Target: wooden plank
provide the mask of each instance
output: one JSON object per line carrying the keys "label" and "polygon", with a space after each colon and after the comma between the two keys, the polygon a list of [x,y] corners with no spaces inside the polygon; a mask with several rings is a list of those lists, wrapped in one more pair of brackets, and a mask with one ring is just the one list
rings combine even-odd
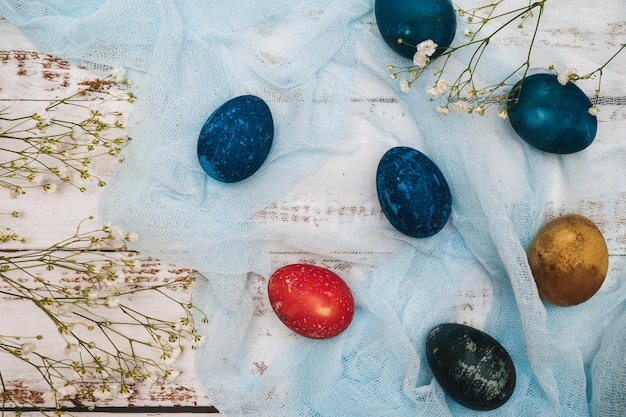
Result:
{"label": "wooden plank", "polygon": [[[194,374],[193,334],[184,320],[192,320],[187,304],[191,301],[192,292],[184,288],[196,279],[191,271],[164,264],[149,258],[132,256],[134,266],[121,269],[107,267],[108,259],[129,260],[121,254],[86,252],[54,252],[49,255],[58,257],[55,269],[50,271],[27,251],[12,254],[12,263],[29,257],[35,261],[22,260],[20,270],[10,263],[11,270],[2,272],[4,278],[0,284],[1,316],[14,318],[0,321],[0,346],[4,349],[1,371],[8,394],[17,402],[16,406],[41,405],[52,406],[49,387],[39,372],[46,356],[63,362],[56,364],[58,369],[69,368],[49,381],[62,392],[66,382],[83,375],[74,385],[79,389],[96,390],[106,385],[117,388],[122,382],[117,368],[130,369],[135,365],[140,366],[142,375],[151,375],[152,383],[134,383],[130,375],[125,378],[133,392],[130,396],[101,395],[99,402],[87,395],[87,399],[69,398],[60,402],[64,406],[96,404],[100,406],[210,406],[208,399],[204,397]],[[115,270],[115,281],[106,278],[94,283],[93,275],[74,270],[89,265],[103,265],[103,278]],[[21,355],[7,355],[6,348],[26,346],[34,352]],[[144,360],[138,362],[124,355],[132,351]],[[92,301],[85,301],[85,290],[90,290]],[[102,377],[109,374],[112,381],[104,383]],[[56,315],[55,323],[50,319],[49,312]],[[141,323],[155,327],[150,332]],[[106,358],[102,364],[93,355]],[[174,374],[163,376],[169,369]],[[74,298],[74,294],[82,296],[82,300]]]}

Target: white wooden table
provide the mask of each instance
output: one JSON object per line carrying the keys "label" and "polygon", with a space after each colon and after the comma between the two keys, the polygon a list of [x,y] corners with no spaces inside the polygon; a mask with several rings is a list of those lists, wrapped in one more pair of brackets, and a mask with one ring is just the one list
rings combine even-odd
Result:
{"label": "white wooden table", "polygon": [[[56,58],[38,53],[30,42],[9,22],[0,17],[0,109],[8,108],[23,114],[36,111],[52,100],[69,95],[79,87],[93,82],[97,77],[87,71]],[[93,186],[83,194],[68,187],[59,187],[53,196],[34,191],[11,200],[7,191],[0,188],[0,212],[19,210],[21,217],[2,216],[2,223],[27,238],[27,243],[9,242],[0,245],[0,256],[10,256],[16,252],[45,248],[72,234],[79,222],[89,216],[97,216],[97,207],[103,189]],[[98,410],[119,415],[138,412],[152,415],[208,413],[217,413],[203,392],[194,374],[193,350],[186,350],[174,364],[182,372],[179,377],[167,383],[151,385],[127,399],[101,401],[96,404],[96,415]],[[51,351],[63,349],[63,341],[53,327],[43,325],[39,313],[29,302],[8,297],[0,298],[0,334],[41,334]],[[48,389],[33,370],[18,361],[5,360],[4,355],[0,360],[0,369],[6,388],[19,390],[30,399],[44,398]],[[138,264],[127,273],[149,278],[156,282],[166,282],[186,276],[189,271],[138,255]],[[488,307],[489,290],[482,294],[471,293],[460,294],[456,309],[478,318]],[[626,118],[626,90],[624,86],[617,94],[622,98],[619,105],[612,105],[602,114],[601,123],[614,123],[622,127]],[[65,285],[77,277],[59,270],[45,271],[46,279]],[[581,35],[566,28],[556,35],[559,42],[575,46]],[[105,180],[111,176],[116,164],[96,162],[96,169]],[[77,415],[88,412],[81,402],[64,402],[63,406]],[[278,202],[267,210],[276,211],[275,215],[291,216],[289,207]],[[135,301],[138,309],[151,307],[151,299],[138,297]],[[622,253],[612,253],[611,256],[626,256],[626,245],[621,245]],[[120,109],[129,110],[130,104],[119,101]],[[27,415],[40,414],[24,405]],[[615,30],[614,37],[619,39],[623,25]],[[615,140],[623,140],[625,134]],[[614,236],[617,240],[624,237]],[[175,294],[182,297],[186,294]]]}
{"label": "white wooden table", "polygon": [[[0,107],[14,116],[28,114],[44,107],[52,100],[68,96],[97,79],[95,75],[59,59],[38,53],[33,45],[9,22],[0,17]],[[19,219],[4,214],[1,224],[27,239],[26,243],[8,241],[0,246],[0,255],[10,256],[29,250],[42,249],[72,235],[79,222],[89,216],[97,216],[99,198],[103,189],[95,186],[82,193],[71,187],[59,186],[55,194],[47,195],[40,190],[30,191],[16,199],[10,199],[8,190],[0,188],[0,212],[19,211]],[[130,398],[97,402],[95,415],[99,409],[107,415],[113,412],[123,415],[128,412],[158,415],[175,412],[179,415],[203,412],[216,413],[197,382],[194,372],[193,351],[188,349],[175,361],[175,368],[182,372],[177,378],[168,383],[148,385],[145,390],[138,390]],[[65,342],[31,302],[6,296],[0,298],[0,335],[42,335],[44,339],[36,344],[52,352],[62,352]],[[44,397],[49,390],[34,369],[1,353],[0,370],[6,389],[19,391],[21,396],[35,401]],[[163,264],[156,260],[139,256],[135,267],[126,274],[141,276],[154,283],[161,283],[185,277],[190,272],[185,269]],[[65,270],[44,271],[47,280],[66,286],[80,278]],[[110,177],[117,163],[97,160],[94,168],[105,181]],[[86,406],[91,404],[65,401],[62,405],[77,415],[87,411]],[[135,297],[133,307],[150,311],[152,300],[148,297]],[[121,101],[114,105],[120,110],[129,110],[132,105]],[[182,299],[189,298],[189,294],[173,294]],[[161,318],[170,319],[166,311],[159,313]],[[33,410],[28,404],[22,404],[22,410]],[[95,220],[92,225],[99,228],[101,223]],[[40,415],[37,410],[25,415]],[[53,405],[48,401],[44,405]]]}

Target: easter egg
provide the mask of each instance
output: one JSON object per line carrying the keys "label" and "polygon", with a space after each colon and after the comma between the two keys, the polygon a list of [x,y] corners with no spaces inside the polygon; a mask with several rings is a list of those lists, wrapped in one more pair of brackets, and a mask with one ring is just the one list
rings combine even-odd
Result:
{"label": "easter egg", "polygon": [[[430,57],[433,59],[445,51],[453,41],[456,29],[456,16],[453,4],[450,0],[375,0],[375,15],[378,28],[385,42],[396,52],[402,56],[412,59],[416,51],[416,46],[423,41],[431,40],[438,45],[438,50]],[[402,43],[397,42],[402,39]]]}
{"label": "easter egg", "polygon": [[602,286],[608,271],[609,257],[606,242],[601,232],[593,221],[584,216],[576,214],[566,214],[552,220],[543,226],[536,234],[527,252],[529,265],[538,290],[539,295],[544,301],[557,306],[570,306],[579,304],[591,298]]}
{"label": "easter egg", "polygon": [[290,264],[276,270],[272,275],[268,284],[268,295],[270,304],[277,316],[289,329],[302,336],[315,339],[325,339],[334,337],[343,332],[351,323],[354,313],[354,301],[350,289],[343,279],[333,272],[325,268],[310,264]]}
{"label": "easter egg", "polygon": [[561,85],[554,74],[541,73],[531,75],[518,82],[509,93],[507,101],[508,111],[508,117],[513,128],[522,139],[532,146],[546,152],[560,154],[570,154],[584,149],[590,145],[595,138],[597,130],[597,117],[590,115],[588,111],[592,105],[590,100],[578,86],[571,82]]}
{"label": "easter egg", "polygon": [[445,323],[434,327],[428,334],[426,344],[426,355],[429,366],[439,385],[453,400],[470,409],[481,411],[493,410],[501,406],[512,396],[516,382],[516,371],[510,355],[500,343],[488,334],[472,327],[453,323]]}
{"label": "easter egg", "polygon": [[274,129],[272,114],[267,104],[261,98],[250,95],[244,95],[229,100],[217,108],[207,119],[200,132],[197,145],[197,154],[202,169],[211,177],[219,181],[229,183],[236,182],[246,179],[258,170],[267,158],[273,141]]}
{"label": "easter egg", "polygon": [[438,167],[424,154],[412,148],[400,146],[389,149],[382,157],[378,165],[376,176],[377,195],[383,212],[388,221],[399,231],[407,236],[422,238],[432,236],[442,229],[448,220],[451,210],[451,194],[446,179]]}

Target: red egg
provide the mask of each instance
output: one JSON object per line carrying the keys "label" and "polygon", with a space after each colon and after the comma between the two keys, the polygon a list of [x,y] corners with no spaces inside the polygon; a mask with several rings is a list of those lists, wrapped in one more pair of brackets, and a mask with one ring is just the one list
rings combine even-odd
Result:
{"label": "red egg", "polygon": [[271,277],[268,284],[268,294],[270,303],[278,318],[290,329],[298,334],[309,338],[318,339],[332,338],[345,330],[351,322],[354,314],[354,301],[349,287],[338,275],[327,269],[318,266],[307,264],[291,264],[278,269]]}

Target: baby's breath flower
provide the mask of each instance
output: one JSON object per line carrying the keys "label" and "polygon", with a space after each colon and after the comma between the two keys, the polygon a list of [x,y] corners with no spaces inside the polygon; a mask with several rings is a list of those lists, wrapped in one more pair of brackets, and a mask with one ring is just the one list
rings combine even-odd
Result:
{"label": "baby's breath flower", "polygon": [[32,118],[40,123],[44,125],[48,125],[50,123],[51,119],[49,114],[47,110],[43,109],[36,112],[32,115]]}
{"label": "baby's breath flower", "polygon": [[74,384],[68,383],[58,388],[57,387],[57,392],[61,398],[62,397],[75,398],[78,393],[79,393],[78,389]]}
{"label": "baby's breath flower", "polygon": [[173,380],[177,378],[180,375],[181,371],[177,369],[169,366],[163,370],[163,379],[168,380]]}
{"label": "baby's breath flower", "polygon": [[44,178],[42,174],[38,173],[39,174],[32,174],[27,177],[30,183],[36,186],[38,186],[42,184]]}
{"label": "baby's breath flower", "polygon": [[558,74],[557,79],[557,80],[561,85],[565,86],[569,81],[578,79],[577,70],[572,68],[568,68],[565,72]]}
{"label": "baby's breath flower", "polygon": [[474,106],[471,110],[471,112],[473,112],[477,113],[482,116],[484,115],[485,110],[484,106],[479,104],[479,105]]}
{"label": "baby's breath flower", "polygon": [[98,116],[105,115],[106,113],[104,106],[100,103],[94,103],[89,106],[90,111],[93,116]]}
{"label": "baby's breath flower", "polygon": [[96,400],[100,400],[102,401],[110,399],[113,397],[113,393],[111,388],[107,385],[104,385],[93,391],[93,396]]}
{"label": "baby's breath flower", "polygon": [[427,94],[432,97],[435,98],[439,96],[440,94],[440,92],[436,85],[432,86],[428,86],[426,89]]}
{"label": "baby's breath flower", "polygon": [[436,113],[444,116],[448,116],[449,114],[449,108],[445,106],[437,106],[436,109]]}
{"label": "baby's breath flower", "polygon": [[122,384],[119,389],[118,392],[117,397],[121,399],[127,399],[131,397],[134,393],[134,390],[127,384]]}
{"label": "baby's breath flower", "polygon": [[456,112],[460,113],[464,113],[468,111],[468,102],[465,100],[458,100],[452,104],[452,109]]}
{"label": "baby's breath flower", "polygon": [[120,305],[120,301],[119,297],[113,296],[109,296],[105,298],[104,305],[109,308],[115,308],[119,306]]}
{"label": "baby's breath flower", "polygon": [[25,342],[27,343],[23,343],[20,347],[21,355],[26,356],[24,355],[29,355],[29,354],[34,352],[36,348],[36,347],[35,343],[29,342]]}
{"label": "baby's breath flower", "polygon": [[400,90],[404,93],[408,93],[410,90],[410,82],[406,79],[402,79],[399,84],[399,86]]}
{"label": "baby's breath flower", "polygon": [[195,335],[194,338],[194,349],[203,345],[206,339],[206,337],[201,335]]}
{"label": "baby's breath flower", "polygon": [[138,234],[134,232],[130,232],[126,237],[126,240],[131,243],[136,243],[139,239],[139,238]]}
{"label": "baby's breath flower", "polygon": [[507,109],[501,109],[498,114],[498,116],[502,119],[507,119],[508,117],[508,113]]}
{"label": "baby's breath flower", "polygon": [[80,349],[78,345],[74,343],[68,343],[65,348],[65,354],[69,357],[71,357],[75,355],[79,352]]}
{"label": "baby's breath flower", "polygon": [[423,54],[429,57],[433,55],[435,53],[438,46],[433,40],[428,39],[418,44],[416,48],[418,52]]}
{"label": "baby's breath flower", "polygon": [[117,226],[112,226],[111,228],[110,235],[112,239],[116,240],[120,240],[124,239],[125,235],[125,234],[121,228]]}
{"label": "baby's breath flower", "polygon": [[593,105],[588,110],[588,114],[595,117],[598,114],[599,110],[597,106]]}
{"label": "baby's breath flower", "polygon": [[46,194],[50,194],[54,193],[57,189],[57,184],[55,183],[45,183],[47,184],[43,184],[42,188]]}
{"label": "baby's breath flower", "polygon": [[111,76],[116,82],[120,82],[124,81],[125,73],[125,71],[123,67],[116,67],[111,71]]}
{"label": "baby's breath flower", "polygon": [[448,89],[449,86],[448,85],[446,81],[442,79],[439,79],[436,84],[436,87],[439,93],[440,94],[441,94],[445,93]]}
{"label": "baby's breath flower", "polygon": [[423,68],[427,66],[430,60],[430,59],[427,55],[419,51],[414,54],[413,59],[413,64],[417,67],[419,68]]}

